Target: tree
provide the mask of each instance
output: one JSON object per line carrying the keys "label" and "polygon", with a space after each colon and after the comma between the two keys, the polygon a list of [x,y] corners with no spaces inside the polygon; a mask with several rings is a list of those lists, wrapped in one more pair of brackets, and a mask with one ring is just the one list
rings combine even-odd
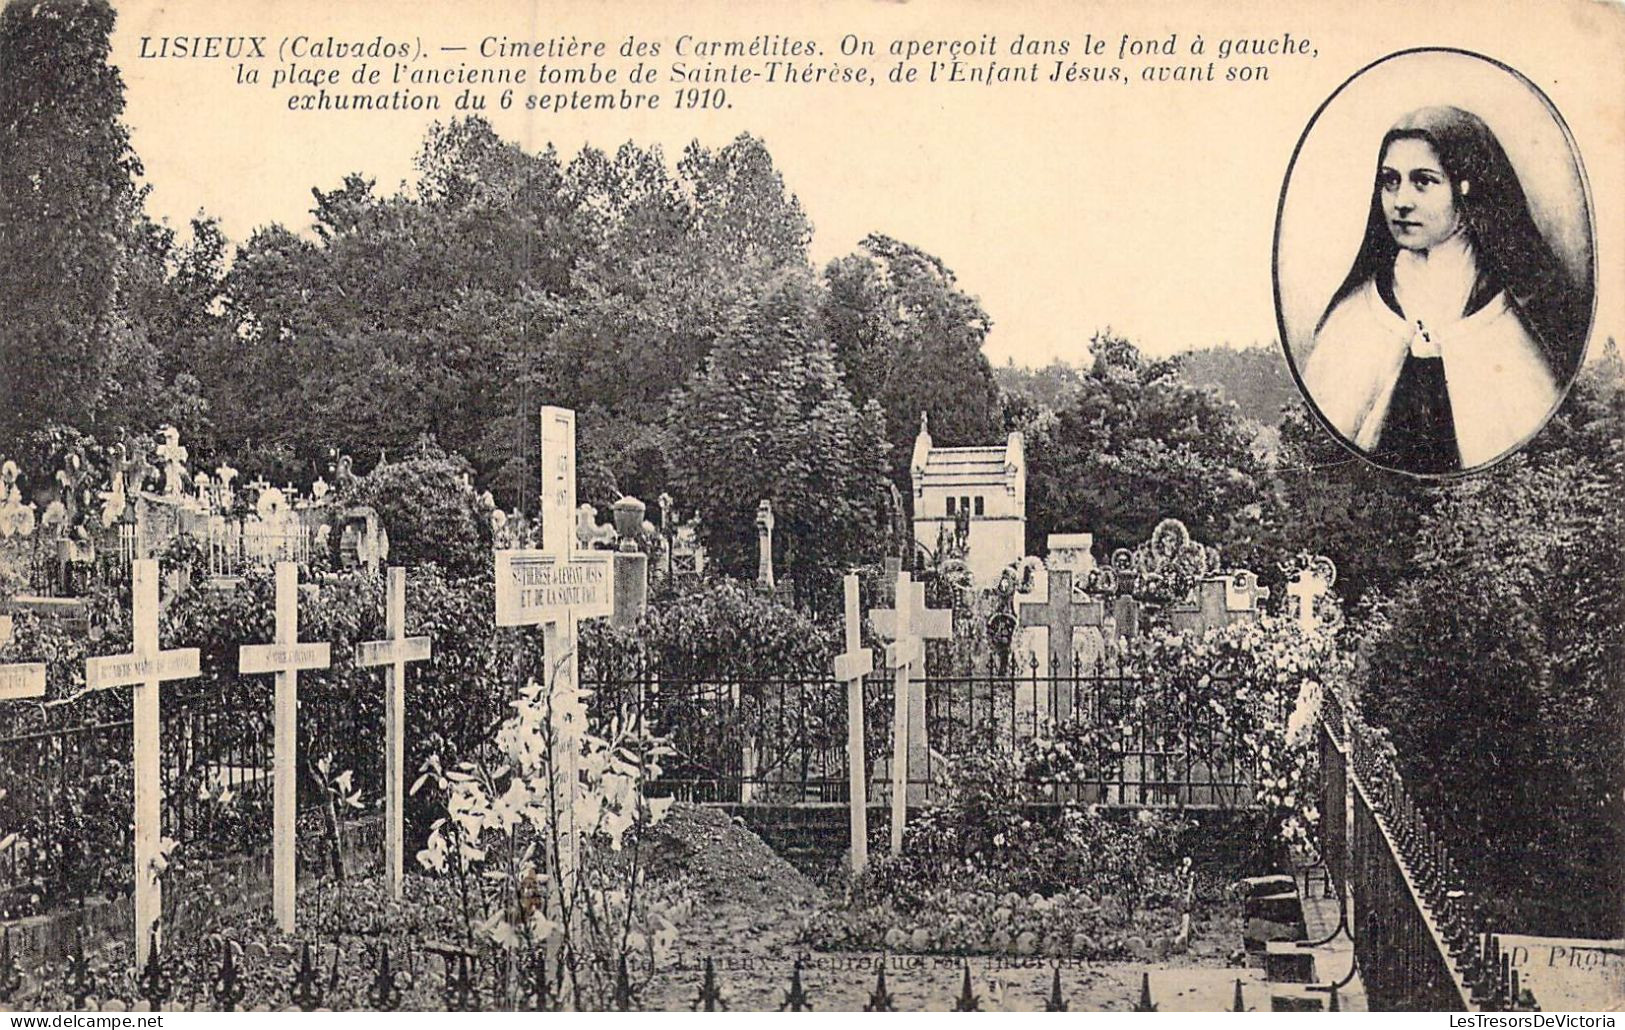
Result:
{"label": "tree", "polygon": [[132,229],[142,201],[133,181],[142,171],[120,119],[124,108],[122,79],[108,61],[114,12],[103,0],[48,0],[36,3],[11,3],[0,12],[0,240],[0,295],[6,296],[7,312],[0,329],[0,434],[15,440],[20,431],[54,421],[89,429],[104,395],[114,337],[122,328],[116,301]]}
{"label": "tree", "polygon": [[1251,432],[1235,407],[1181,379],[1176,361],[1146,360],[1130,342],[1107,331],[1092,339],[1093,365],[1059,411],[1037,417],[1026,426],[1028,466],[1028,548],[1034,554],[1050,533],[1090,531],[1104,551],[1143,542],[1161,519],[1173,517],[1184,521],[1195,538],[1220,547],[1231,560],[1248,561],[1265,497],[1264,468],[1250,451]]}
{"label": "tree", "polygon": [[1415,571],[1396,591],[1383,624],[1365,649],[1369,668],[1361,698],[1368,717],[1391,732],[1401,768],[1432,818],[1455,840],[1469,874],[1496,898],[1495,923],[1519,932],[1617,938],[1625,927],[1625,872],[1617,861],[1625,846],[1625,767],[1615,746],[1625,722],[1625,648],[1618,631],[1625,606],[1625,459],[1620,446],[1625,414],[1616,367],[1578,383],[1555,432],[1540,445],[1485,474],[1439,488],[1437,504],[1421,518],[1410,552]]}
{"label": "tree", "polygon": [[678,505],[701,511],[703,539],[713,560],[726,571],[743,576],[755,572],[755,513],[759,500],[770,499],[776,518],[777,569],[792,576],[803,599],[833,592],[836,571],[861,562],[868,542],[877,539],[885,453],[879,409],[857,409],[841,382],[830,346],[818,329],[818,284],[805,274],[786,273],[772,282],[735,320],[713,350],[704,370],[696,374],[673,404],[667,426],[682,461],[673,471]]}
{"label": "tree", "polygon": [[828,299],[823,308],[824,331],[833,344],[843,376],[856,404],[877,401],[886,416],[886,438],[891,446],[890,475],[906,492],[909,488],[908,466],[921,412],[929,413],[932,438],[940,446],[986,445],[1000,443],[1003,437],[1000,395],[982,347],[992,322],[977,300],[959,289],[953,273],[938,259],[885,235],[873,234],[863,239],[860,252],[832,261],[825,269]]}

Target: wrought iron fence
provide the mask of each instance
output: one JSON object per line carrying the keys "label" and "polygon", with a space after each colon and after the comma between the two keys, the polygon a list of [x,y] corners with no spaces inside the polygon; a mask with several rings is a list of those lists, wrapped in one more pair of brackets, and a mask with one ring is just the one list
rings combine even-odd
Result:
{"label": "wrought iron fence", "polygon": [[1449,849],[1410,794],[1393,763],[1391,746],[1333,696],[1329,696],[1321,724],[1322,802],[1321,842],[1323,858],[1345,908],[1345,925],[1353,939],[1356,963],[1373,1009],[1395,1010],[1502,1011],[1539,1008],[1500,949],[1498,938],[1485,930],[1485,909],[1467,883]]}
{"label": "wrought iron fence", "polygon": [[[1035,801],[1182,807],[1246,807],[1254,803],[1255,774],[1249,754],[1213,711],[1186,690],[1081,662],[1065,674],[1012,676],[927,676],[910,679],[909,691],[924,694],[923,719],[928,747],[909,761],[907,778],[913,803],[943,798],[942,787],[963,755],[993,748],[1010,755],[1028,796]],[[591,663],[584,665],[582,685],[592,692],[588,711],[601,722],[623,712],[637,712],[653,732],[668,737],[673,750],[654,789],[690,801],[793,804],[849,801],[847,689],[831,677],[759,678],[645,662]],[[895,689],[893,675],[882,670],[864,680],[865,777],[871,802],[889,798]],[[1065,741],[1059,753],[1029,747],[1039,739]],[[1272,711],[1262,717],[1284,719],[1284,712]]]}

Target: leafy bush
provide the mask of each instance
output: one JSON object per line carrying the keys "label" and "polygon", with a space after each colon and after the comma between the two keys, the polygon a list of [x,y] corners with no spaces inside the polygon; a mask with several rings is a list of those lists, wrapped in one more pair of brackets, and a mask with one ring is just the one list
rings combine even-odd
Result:
{"label": "leafy bush", "polygon": [[473,468],[462,458],[448,454],[425,442],[415,454],[403,461],[380,464],[359,483],[358,500],[377,510],[390,542],[390,561],[403,565],[439,564],[455,577],[487,574],[491,565],[492,535],[489,514],[468,482]]}

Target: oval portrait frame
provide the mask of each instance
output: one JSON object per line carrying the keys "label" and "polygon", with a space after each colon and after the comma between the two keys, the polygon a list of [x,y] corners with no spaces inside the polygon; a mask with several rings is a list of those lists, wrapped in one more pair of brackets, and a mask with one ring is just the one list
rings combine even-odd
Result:
{"label": "oval portrait frame", "polygon": [[[1272,242],[1271,273],[1277,325],[1282,351],[1296,388],[1318,426],[1348,452],[1371,468],[1425,482],[1442,482],[1475,475],[1491,470],[1522,451],[1543,431],[1566,400],[1590,352],[1596,321],[1598,271],[1594,198],[1579,147],[1566,120],[1544,91],[1523,73],[1495,58],[1462,48],[1431,46],[1402,49],[1371,61],[1351,74],[1315,109],[1294,146],[1281,183]],[[1322,411],[1305,382],[1299,367],[1282,279],[1283,234],[1288,220],[1288,198],[1308,145],[1329,110],[1356,84],[1372,71],[1390,63],[1418,57],[1450,57],[1477,61],[1507,77],[1543,109],[1560,136],[1570,162],[1582,217],[1570,220],[1584,232],[1583,264],[1589,296],[1585,308],[1584,333],[1573,368],[1557,386],[1557,398],[1530,431],[1502,453],[1471,467],[1442,472],[1424,472],[1381,463],[1339,431]],[[1369,199],[1360,213],[1362,223],[1369,208]],[[1390,112],[1389,123],[1403,109]],[[1370,162],[1371,139],[1364,160]],[[1351,247],[1346,256],[1351,260],[1355,250]]]}

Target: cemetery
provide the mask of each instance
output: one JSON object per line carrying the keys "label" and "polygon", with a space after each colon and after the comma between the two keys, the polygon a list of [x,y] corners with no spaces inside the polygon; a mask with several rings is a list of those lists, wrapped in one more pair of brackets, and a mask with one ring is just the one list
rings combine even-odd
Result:
{"label": "cemetery", "polygon": [[264,224],[237,242],[206,212],[183,230],[149,218],[108,42],[113,12],[96,2],[46,17],[14,4],[0,16],[0,126],[7,126],[8,76],[52,48],[91,71],[31,108],[45,142],[0,135],[0,169],[39,157],[30,189],[0,192],[0,225],[64,225],[36,263],[0,247],[0,292],[17,300],[0,340],[0,1009],[71,1011],[1552,1011],[1625,996],[1625,773],[1612,746],[1621,720],[1624,366],[1612,350],[1578,381],[1549,430],[1494,476],[1431,484],[1382,475],[1330,443],[1294,392],[1243,405],[1217,367],[1277,368],[1275,351],[1212,348],[1160,357],[1108,329],[1077,328],[1076,354],[1043,368],[992,365],[983,350],[992,317],[940,258],[879,232],[815,265],[811,222],[762,139],[560,152],[510,142],[479,116],[428,126],[409,181],[388,195],[363,173],[313,185],[309,225]]}
{"label": "cemetery", "polygon": [[[968,575],[973,508],[962,505],[935,547],[845,575],[839,618],[823,624],[788,603],[774,573],[773,509],[759,506],[754,580],[712,580],[663,562],[663,535],[628,498],[605,526],[577,498],[574,412],[542,408],[540,512],[533,521],[472,500],[491,525],[491,576],[459,581],[436,569],[347,563],[328,552],[248,552],[225,578],[207,554],[213,523],[138,544],[125,565],[129,588],[101,594],[89,633],[20,601],[6,646],[6,931],[0,988],[45,1007],[803,1007],[1057,1007],[1190,1007],[1533,1006],[1475,910],[1449,854],[1339,689],[1350,673],[1331,561],[1304,554],[1284,563],[1281,598],[1168,518],[1143,543],[1096,562],[1088,533],[1052,535],[1046,558],[1017,557],[985,588]],[[753,611],[779,623],[760,638],[708,639]],[[760,895],[739,905],[740,879]]]}

